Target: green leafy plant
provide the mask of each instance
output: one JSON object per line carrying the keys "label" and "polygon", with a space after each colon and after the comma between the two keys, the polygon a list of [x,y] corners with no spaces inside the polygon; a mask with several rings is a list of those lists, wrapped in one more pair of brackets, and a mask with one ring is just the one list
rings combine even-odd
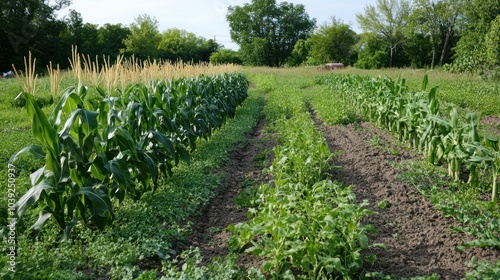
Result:
{"label": "green leafy plant", "polygon": [[492,189],[491,200],[496,202],[497,193],[497,189],[498,179],[500,175],[500,141],[496,139],[487,139],[485,147],[477,145],[473,146],[475,153],[467,160],[473,163],[477,163],[483,166],[489,166],[491,170],[492,178]]}
{"label": "green leafy plant", "polygon": [[480,280],[478,279],[485,280],[491,280],[498,279],[500,276],[500,261],[497,261],[493,263],[487,262],[480,262],[475,259],[477,258],[473,258],[468,264],[468,266],[474,268],[474,270],[470,272],[467,273],[466,278],[471,280],[475,279]]}
{"label": "green leafy plant", "polygon": [[159,176],[172,176],[172,167],[181,161],[190,162],[189,150],[194,151],[197,139],[210,137],[214,129],[221,127],[227,118],[234,117],[236,108],[247,96],[248,80],[241,74],[225,74],[211,77],[205,76],[189,79],[181,78],[176,80],[152,82],[148,85],[140,84],[128,86],[123,92],[116,90],[117,96],[98,88],[102,100],[95,105],[86,101],[87,87],[70,88],[62,96],[49,116],[45,115],[30,94],[25,93],[28,115],[32,121],[33,134],[41,144],[27,147],[12,156],[9,162],[13,163],[19,154],[29,152],[37,158],[45,160],[45,165],[31,175],[32,188],[16,203],[17,216],[21,215],[38,201],[41,205],[38,221],[31,228],[38,229],[51,217],[55,218],[63,233],[63,239],[67,238],[71,228],[81,221],[88,226],[103,229],[113,221],[112,199],[123,201],[127,196],[137,201],[145,192],[153,191],[157,188]]}
{"label": "green leafy plant", "polygon": [[459,116],[457,108],[449,106],[445,116],[440,114],[439,103],[436,97],[436,86],[427,92],[428,78],[425,74],[420,92],[409,92],[404,79],[393,80],[389,78],[381,79],[373,79],[368,77],[331,75],[321,78],[322,83],[329,85],[332,91],[338,92],[356,108],[358,113],[371,121],[376,122],[379,126],[387,129],[397,136],[399,140],[418,150],[426,156],[429,162],[439,165],[447,164],[449,176],[456,182],[460,181],[463,169],[467,168],[470,174],[468,182],[473,188],[478,186],[481,171],[489,168],[494,176],[493,183],[492,200],[496,198],[498,172],[497,156],[495,151],[478,131],[478,118],[476,113],[470,113],[465,116],[466,121],[462,122]]}
{"label": "green leafy plant", "polygon": [[[274,179],[273,184],[264,184],[250,193],[245,194],[246,200],[251,202],[247,216],[251,219],[247,222],[228,226],[234,234],[229,242],[231,250],[252,253],[267,259],[261,269],[276,279],[294,279],[294,273],[308,279],[317,279],[339,277],[346,279],[356,279],[365,259],[361,254],[361,250],[375,245],[368,245],[368,232],[377,232],[372,226],[361,224],[361,219],[373,212],[364,209],[365,203],[357,204],[351,189],[325,178],[327,174],[333,167],[330,161],[334,155],[330,151],[322,134],[315,128],[315,124],[306,110],[303,99],[295,98],[286,100],[270,97],[274,102],[268,102],[266,106],[276,106],[288,113],[275,120],[275,128],[279,134],[278,141],[281,144],[274,149],[275,156],[270,169]],[[270,108],[264,111],[275,113],[275,109]],[[281,90],[269,93],[282,95]]]}

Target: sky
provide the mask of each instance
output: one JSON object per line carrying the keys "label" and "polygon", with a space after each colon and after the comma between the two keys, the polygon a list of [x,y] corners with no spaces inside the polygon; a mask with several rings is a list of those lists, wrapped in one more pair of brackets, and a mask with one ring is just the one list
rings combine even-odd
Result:
{"label": "sky", "polygon": [[[237,50],[238,46],[231,41],[229,32],[230,28],[226,19],[227,7],[232,6],[241,6],[251,0],[121,0],[72,0],[72,4],[67,8],[58,12],[58,17],[63,17],[68,14],[69,9],[75,10],[81,14],[83,21],[101,26],[106,23],[116,24],[120,23],[127,26],[134,22],[139,15],[146,14],[157,19],[159,23],[159,32],[172,28],[182,29],[208,39],[214,39],[226,48]],[[377,0],[352,0],[348,1],[342,0],[289,0],[286,2],[297,4],[303,4],[309,17],[317,19],[317,25],[331,21],[332,15],[350,25],[355,32],[361,33],[355,17],[357,13],[364,13],[364,9],[368,4],[374,5]],[[277,0],[277,4],[283,1]]]}

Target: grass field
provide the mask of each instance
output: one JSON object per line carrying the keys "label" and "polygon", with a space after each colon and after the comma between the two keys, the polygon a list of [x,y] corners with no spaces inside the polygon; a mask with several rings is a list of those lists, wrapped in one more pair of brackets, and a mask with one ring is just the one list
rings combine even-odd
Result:
{"label": "grass field", "polygon": [[[51,219],[39,230],[29,229],[39,218],[35,207],[27,211],[15,227],[17,254],[15,258],[16,273],[12,273],[9,252],[9,193],[14,186],[17,200],[31,187],[30,175],[44,164],[25,153],[16,160],[14,169],[9,164],[10,157],[24,147],[36,144],[24,102],[16,97],[23,89],[15,79],[0,80],[0,178],[2,239],[5,245],[2,250],[0,275],[5,279],[183,279],[321,279],[339,277],[346,279],[399,279],[423,276],[415,279],[434,279],[454,275],[470,279],[494,279],[500,276],[500,263],[490,262],[473,248],[485,247],[489,257],[499,255],[500,239],[499,205],[495,202],[488,202],[491,185],[489,177],[473,188],[461,181],[454,182],[446,177],[446,169],[425,163],[425,159],[392,162],[393,167],[421,198],[432,203],[436,213],[458,223],[446,229],[472,238],[469,243],[449,245],[469,252],[467,257],[475,257],[469,270],[444,272],[428,268],[415,269],[412,275],[396,274],[394,267],[376,264],[386,245],[374,244],[376,229],[365,223],[370,215],[386,208],[399,209],[391,199],[366,202],[357,199],[356,186],[347,186],[335,177],[335,159],[341,152],[335,151],[318,123],[361,130],[363,118],[324,83],[322,77],[334,75],[404,78],[410,91],[420,91],[425,74],[429,75],[427,89],[437,86],[436,97],[441,103],[440,112],[445,115],[447,106],[457,107],[460,120],[465,121],[469,112],[488,114],[488,121],[479,123],[479,133],[493,139],[500,137],[500,96],[498,84],[486,82],[477,77],[453,74],[437,70],[392,69],[368,71],[350,68],[330,72],[315,68],[274,69],[270,68],[244,68],[243,72],[250,81],[249,95],[233,118],[207,140],[198,140],[197,149],[191,156],[191,165],[182,163],[173,168],[173,177],[161,178],[159,188],[154,193],[148,192],[137,202],[127,199],[120,203],[113,201],[116,218],[112,225],[101,231],[79,224],[75,226],[69,241],[59,242],[60,234],[57,224]],[[235,182],[236,187],[245,192],[239,199],[244,201],[241,211],[249,209],[248,220],[230,225],[230,231],[219,228],[214,230],[228,233],[229,252],[209,264],[201,261],[204,253],[196,249],[180,251],[193,231],[199,230],[189,217],[202,215],[211,208],[210,201],[218,195],[226,176],[220,169],[231,161],[231,152],[253,143],[249,138],[262,118],[266,121],[264,132],[277,141],[274,149],[267,151],[272,157],[259,165],[268,175],[268,182],[259,183],[250,175],[242,182]],[[376,134],[370,134],[370,141],[360,139],[377,154],[419,153],[405,142],[398,144]],[[45,113],[51,112],[60,97],[52,94],[48,77],[40,77],[35,100]],[[264,259],[260,267],[241,266],[238,260],[243,255],[253,255]],[[394,231],[389,234],[393,240],[404,242],[403,231]],[[63,82],[62,89],[76,81],[69,79]],[[335,246],[329,239],[344,245]],[[268,158],[260,154],[254,158]]]}

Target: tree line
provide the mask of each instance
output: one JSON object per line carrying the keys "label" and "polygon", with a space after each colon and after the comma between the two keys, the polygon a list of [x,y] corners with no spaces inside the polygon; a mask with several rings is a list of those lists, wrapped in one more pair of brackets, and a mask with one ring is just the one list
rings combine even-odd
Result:
{"label": "tree line", "polygon": [[[432,68],[447,64],[451,70],[462,71],[474,71],[481,67],[498,67],[500,60],[500,1],[496,0],[377,0],[374,5],[367,5],[364,11],[355,16],[362,30],[361,35],[354,32],[352,27],[333,17],[331,21],[316,26],[315,19],[310,19],[303,6],[286,3],[277,4],[275,0],[252,0],[251,3],[229,8],[227,19],[230,25],[232,39],[240,45],[240,52],[245,63],[256,65],[278,66],[307,64],[316,65],[328,62],[337,62],[362,68],[405,67]],[[295,36],[290,36],[287,30],[291,31]]]}
{"label": "tree line", "polygon": [[210,55],[220,50],[221,46],[214,40],[198,36],[188,31],[173,28],[160,32],[158,19],[145,15],[139,15],[131,25],[127,26],[120,24],[105,24],[101,26],[85,22],[80,13],[74,10],[70,10],[69,14],[61,19],[56,17],[56,12],[70,6],[71,0],[44,1],[40,0],[5,0],[0,2],[0,72],[10,70],[13,63],[17,68],[22,68],[24,58],[30,51],[36,59],[41,69],[51,61],[53,65],[59,64],[62,69],[70,66],[68,58],[71,57],[72,46],[76,46],[79,53],[84,54],[93,60],[97,58],[109,57],[113,59],[120,54],[129,57],[134,56],[137,60],[158,59],[176,61],[192,62],[209,61]]}
{"label": "tree line", "polygon": [[70,0],[45,1],[41,0],[6,0],[1,3],[0,23],[0,67],[4,69],[14,63],[19,65],[29,49],[43,66],[50,61],[60,64],[62,68],[67,67],[72,45],[77,45],[80,53],[87,54],[91,57],[104,55],[113,57],[117,55],[134,56],[139,59],[156,59],[194,61],[210,61],[214,63],[241,63],[246,65],[278,67],[304,65],[319,65],[329,62],[339,62],[361,68],[405,67],[428,68],[444,66],[453,71],[474,73],[486,69],[497,69],[500,64],[500,1],[494,0],[377,0],[374,5],[367,5],[364,10],[355,16],[362,31],[360,35],[354,32],[351,26],[334,17],[329,21],[318,25],[315,18],[310,18],[304,5],[285,2],[278,3],[274,0],[254,0],[240,6],[229,6],[226,18],[230,27],[231,39],[239,45],[239,51],[227,50],[213,40],[208,40],[186,31],[173,28],[162,32],[158,30],[158,20],[147,15],[141,15],[129,26],[118,24],[107,24],[100,26],[84,22],[80,14],[72,9],[65,19],[57,19],[55,12],[70,5]]}

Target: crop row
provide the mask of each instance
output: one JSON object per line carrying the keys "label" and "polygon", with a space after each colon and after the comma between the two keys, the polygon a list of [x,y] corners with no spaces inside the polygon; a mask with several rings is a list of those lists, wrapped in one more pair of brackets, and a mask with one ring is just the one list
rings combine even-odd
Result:
{"label": "crop row", "polygon": [[344,76],[336,75],[322,77],[321,82],[328,84],[333,92],[359,114],[383,128],[387,129],[401,141],[405,142],[425,155],[429,162],[436,165],[446,164],[448,168],[448,174],[455,181],[459,181],[465,168],[469,174],[468,183],[472,186],[478,186],[482,175],[491,174],[492,180],[492,200],[496,199],[498,178],[500,174],[500,143],[498,139],[483,136],[478,133],[478,117],[476,113],[468,113],[464,121],[460,119],[456,108],[449,106],[444,115],[440,113],[440,104],[436,96],[437,87],[426,91],[428,80],[426,75],[424,78],[421,91],[415,92],[408,91],[404,79],[393,80],[389,78],[373,78],[348,75]]}
{"label": "crop row", "polygon": [[267,259],[261,268],[277,279],[317,279],[341,277],[345,279],[354,279],[364,261],[360,251],[368,246],[367,232],[376,230],[371,226],[360,224],[361,218],[372,213],[363,208],[364,204],[357,204],[350,187],[345,187],[328,179],[328,173],[332,168],[331,160],[334,155],[330,151],[322,134],[316,128],[305,106],[300,93],[291,88],[285,87],[271,91],[265,110],[279,135],[279,144],[274,150],[275,157],[270,168],[274,181],[256,187],[253,198],[248,199],[250,221],[229,227],[234,234],[230,242],[230,247],[234,250],[244,250]]}
{"label": "crop row", "polygon": [[31,228],[40,228],[50,217],[54,218],[62,230],[63,238],[67,238],[71,228],[79,222],[93,228],[103,229],[114,221],[113,200],[123,201],[127,197],[137,200],[146,192],[155,190],[162,176],[167,177],[172,174],[172,169],[180,160],[190,163],[190,152],[194,150],[199,139],[210,137],[214,130],[222,125],[228,117],[233,117],[236,109],[247,96],[248,82],[244,75],[235,73],[191,78],[183,78],[131,85],[122,90],[107,92],[97,87],[100,99],[89,99],[87,87],[70,88],[62,96],[48,116],[39,108],[32,95],[23,92],[29,117],[32,121],[33,133],[39,144],[27,147],[11,157],[11,164],[20,153],[28,152],[45,161],[45,165],[30,176],[32,187],[15,205],[18,217],[38,201],[39,219]]}

